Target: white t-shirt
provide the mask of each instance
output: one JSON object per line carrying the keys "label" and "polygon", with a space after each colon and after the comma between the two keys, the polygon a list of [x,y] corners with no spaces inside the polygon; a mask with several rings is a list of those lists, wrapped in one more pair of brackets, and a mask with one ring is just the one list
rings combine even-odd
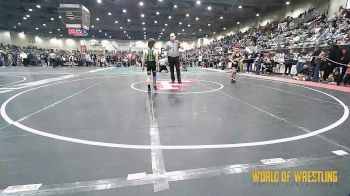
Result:
{"label": "white t-shirt", "polygon": [[23,59],[27,58],[27,54],[23,52],[20,54],[21,59],[22,58]]}

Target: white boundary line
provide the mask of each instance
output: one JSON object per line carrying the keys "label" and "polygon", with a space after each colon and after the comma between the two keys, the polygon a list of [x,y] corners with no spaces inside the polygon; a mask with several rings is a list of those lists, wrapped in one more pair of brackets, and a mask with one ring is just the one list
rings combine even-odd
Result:
{"label": "white boundary line", "polygon": [[[153,96],[154,95],[150,94],[148,95],[149,101],[149,109],[150,131],[150,135],[151,147],[156,146],[160,146],[161,144],[160,139],[158,122],[155,116],[154,107]],[[151,151],[152,170],[154,176],[159,177],[165,174],[166,173],[164,161],[163,156],[162,149],[158,149],[152,148]],[[169,182],[164,179],[161,178],[154,181],[154,192],[157,192],[169,189]]]}
{"label": "white boundary line", "polygon": [[122,187],[129,187],[152,184],[157,180],[162,179],[172,182],[206,178],[223,176],[248,173],[257,170],[281,170],[287,168],[293,168],[303,166],[307,166],[319,164],[328,164],[333,161],[348,158],[349,154],[346,152],[341,155],[336,155],[320,157],[305,157],[282,159],[285,161],[278,161],[273,164],[267,165],[260,162],[250,163],[209,167],[205,168],[201,168],[182,170],[168,172],[161,176],[156,176],[152,174],[146,174],[145,172],[136,174],[130,174],[126,177],[122,177],[109,179],[104,179],[91,181],[87,181],[67,183],[47,185],[42,185],[37,191],[26,191],[9,194],[3,193],[4,190],[0,190],[0,195],[9,196],[35,195],[36,196],[61,195],[78,193],[96,191],[121,188]]}
{"label": "white boundary line", "polygon": [[72,94],[71,95],[64,98],[58,101],[43,108],[37,111],[25,116],[26,117],[23,117],[16,121],[16,122],[20,122],[25,120],[32,116],[37,114],[50,108],[60,103],[64,102],[64,101],[73,97],[78,94],[83,92],[99,84],[100,83],[96,83],[94,84]]}
{"label": "white boundary line", "polygon": [[110,67],[106,68],[96,69],[88,71],[90,73],[94,73],[106,70],[112,69],[115,67]]}
{"label": "white boundary line", "polygon": [[159,146],[141,145],[122,144],[114,143],[109,143],[86,140],[79,139],[57,135],[41,131],[24,125],[11,119],[6,112],[6,107],[9,102],[19,96],[27,92],[37,89],[49,86],[70,82],[73,82],[86,80],[99,78],[98,76],[93,78],[89,78],[66,81],[59,82],[45,85],[30,89],[19,93],[11,97],[4,102],[1,106],[1,115],[5,121],[25,131],[29,132],[46,137],[69,142],[89,145],[96,146],[109,147],[116,148],[139,149],[166,149],[170,150],[205,149],[210,149],[233,148],[243,147],[260,146],[281,143],[287,142],[294,141],[307,138],[312,137],[331,130],[337,127],[346,121],[349,115],[349,108],[341,101],[337,98],[327,93],[312,88],[301,86],[303,88],[309,89],[313,91],[321,93],[326,95],[337,101],[343,108],[343,114],[341,118],[332,124],[314,131],[296,136],[278,139],[262,141],[230,144],[223,144],[201,145],[163,145]]}
{"label": "white boundary line", "polygon": [[209,68],[201,68],[203,69],[217,72],[224,73],[230,73],[230,71],[229,70],[225,71],[226,70],[221,70]]}
{"label": "white boundary line", "polygon": [[8,75],[10,76],[3,75],[6,77],[18,77],[22,78],[22,80],[11,83],[5,84],[1,84],[0,87],[3,87],[11,85],[20,83],[26,80],[26,77],[22,76],[14,76]]}

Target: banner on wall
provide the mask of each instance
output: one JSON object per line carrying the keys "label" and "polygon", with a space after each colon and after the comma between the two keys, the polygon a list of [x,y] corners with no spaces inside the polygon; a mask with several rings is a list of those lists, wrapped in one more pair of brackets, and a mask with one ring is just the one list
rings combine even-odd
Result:
{"label": "banner on wall", "polygon": [[85,45],[81,45],[80,48],[81,53],[82,52],[86,52],[87,50],[87,46]]}
{"label": "banner on wall", "polygon": [[88,30],[84,29],[69,28],[68,31],[68,35],[72,35],[78,37],[83,37],[88,35]]}
{"label": "banner on wall", "polygon": [[102,42],[100,41],[95,40],[91,40],[90,42],[90,46],[102,46]]}

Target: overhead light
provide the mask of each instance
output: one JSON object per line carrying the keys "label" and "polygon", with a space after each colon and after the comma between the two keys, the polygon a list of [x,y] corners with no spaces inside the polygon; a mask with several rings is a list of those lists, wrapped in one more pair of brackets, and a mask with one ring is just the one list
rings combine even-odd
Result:
{"label": "overhead light", "polygon": [[189,17],[189,14],[187,12],[186,17]]}
{"label": "overhead light", "polygon": [[208,35],[205,36],[208,37]]}
{"label": "overhead light", "polygon": [[27,20],[27,17],[23,17],[23,20]]}
{"label": "overhead light", "polygon": [[108,12],[108,15],[111,16],[113,14],[110,12]]}
{"label": "overhead light", "polygon": [[226,30],[225,26],[223,29],[224,30]]}
{"label": "overhead light", "polygon": [[131,20],[132,19],[127,19],[127,22],[130,22]]}
{"label": "overhead light", "polygon": [[59,16],[60,19],[63,17]]}
{"label": "overhead light", "polygon": [[261,15],[258,13],[255,15],[258,17]]}
{"label": "overhead light", "polygon": [[213,7],[209,6],[207,8],[209,11],[213,9],[211,8]]}
{"label": "overhead light", "polygon": [[126,13],[128,11],[125,9],[123,9],[123,13]]}
{"label": "overhead light", "polygon": [[125,34],[126,34],[126,31],[122,32]]}
{"label": "overhead light", "polygon": [[199,29],[199,31],[202,31],[202,29]]}
{"label": "overhead light", "polygon": [[57,29],[57,31],[61,31],[61,29]]}
{"label": "overhead light", "polygon": [[159,33],[162,35],[163,35],[163,32]]}
{"label": "overhead light", "polygon": [[289,5],[291,3],[288,1],[287,0],[286,5]]}
{"label": "overhead light", "polygon": [[60,37],[64,36],[62,35],[61,33]]}
{"label": "overhead light", "polygon": [[36,6],[39,10],[41,7],[41,5],[36,5]]}
{"label": "overhead light", "polygon": [[107,36],[107,33],[105,33],[105,36]]}
{"label": "overhead light", "polygon": [[92,25],[91,28],[94,28],[96,26]]}
{"label": "overhead light", "polygon": [[113,22],[116,24],[118,24],[118,21]]}
{"label": "overhead light", "polygon": [[39,28],[34,28],[37,30],[39,30]]}
{"label": "overhead light", "polygon": [[143,14],[141,14],[141,16],[143,19],[145,15]]}
{"label": "overhead light", "polygon": [[101,4],[102,2],[102,0],[97,0],[97,3]]}
{"label": "overhead light", "polygon": [[168,19],[171,19],[173,17],[169,16],[168,15]]}
{"label": "overhead light", "polygon": [[177,8],[178,6],[176,4],[172,7]]}
{"label": "overhead light", "polygon": [[52,34],[52,31],[48,32],[51,34]]}
{"label": "overhead light", "polygon": [[34,10],[30,8],[28,9],[30,13],[31,12]]}
{"label": "overhead light", "polygon": [[156,24],[159,22],[155,21],[153,22]]}
{"label": "overhead light", "polygon": [[147,30],[145,29],[147,28],[143,28],[143,31]]}
{"label": "overhead light", "polygon": [[111,38],[111,36],[108,37]]}
{"label": "overhead light", "polygon": [[168,24],[165,24],[165,26],[168,26]]}
{"label": "overhead light", "polygon": [[211,26],[211,24],[208,24],[208,26]]}
{"label": "overhead light", "polygon": [[101,19],[97,18],[95,19],[98,21]]}
{"label": "overhead light", "polygon": [[165,31],[165,29],[162,29],[162,31]]}
{"label": "overhead light", "polygon": [[196,18],[197,22],[199,19],[197,16]]}
{"label": "overhead light", "polygon": [[159,0],[157,1],[162,2],[164,0]]}
{"label": "overhead light", "polygon": [[237,7],[240,9],[243,7],[241,5]]}
{"label": "overhead light", "polygon": [[161,13],[157,12],[156,11],[156,15],[159,15]]}
{"label": "overhead light", "polygon": [[139,6],[143,6],[144,4],[141,0],[139,3]]}
{"label": "overhead light", "polygon": [[182,22],[179,22],[179,25],[182,25]]}
{"label": "overhead light", "polygon": [[198,0],[196,2],[197,5],[200,5],[202,3],[200,2],[202,1]]}
{"label": "overhead light", "polygon": [[142,22],[142,25],[145,25],[145,22]]}
{"label": "overhead light", "polygon": [[237,24],[239,25],[240,23],[238,20]]}
{"label": "overhead light", "polygon": [[183,32],[186,30],[182,29]]}
{"label": "overhead light", "polygon": [[214,32],[212,33],[216,34],[216,32]]}
{"label": "overhead light", "polygon": [[21,24],[22,23],[18,23],[19,27]]}
{"label": "overhead light", "polygon": [[44,28],[46,25],[47,24],[43,24]]}
{"label": "overhead light", "polygon": [[27,18],[31,17],[29,16],[31,15],[26,15]]}
{"label": "overhead light", "polygon": [[92,39],[93,38],[96,36],[92,35]]}
{"label": "overhead light", "polygon": [[120,29],[123,29],[123,27],[120,27]]}
{"label": "overhead light", "polygon": [[[144,32],[142,33],[146,34],[146,32]],[[147,35],[143,35],[145,36]]]}
{"label": "overhead light", "polygon": [[100,34],[102,31],[103,30],[99,30]]}
{"label": "overhead light", "polygon": [[54,18],[50,18],[51,21],[54,21]]}
{"label": "overhead light", "polygon": [[190,27],[192,25],[189,24],[186,26]]}
{"label": "overhead light", "polygon": [[220,16],[220,19],[223,19],[223,16]]}

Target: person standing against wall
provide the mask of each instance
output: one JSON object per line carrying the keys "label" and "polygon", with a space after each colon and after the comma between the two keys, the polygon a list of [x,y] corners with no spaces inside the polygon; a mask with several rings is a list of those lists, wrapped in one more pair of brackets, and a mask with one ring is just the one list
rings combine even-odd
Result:
{"label": "person standing against wall", "polygon": [[180,42],[177,39],[176,41],[176,37],[174,33],[171,33],[170,36],[170,41],[167,42],[165,46],[166,51],[167,51],[169,67],[170,67],[171,77],[172,84],[173,83],[175,83],[174,66],[176,69],[177,79],[179,84],[183,83],[181,81],[180,65],[179,52],[179,48],[183,49]]}

